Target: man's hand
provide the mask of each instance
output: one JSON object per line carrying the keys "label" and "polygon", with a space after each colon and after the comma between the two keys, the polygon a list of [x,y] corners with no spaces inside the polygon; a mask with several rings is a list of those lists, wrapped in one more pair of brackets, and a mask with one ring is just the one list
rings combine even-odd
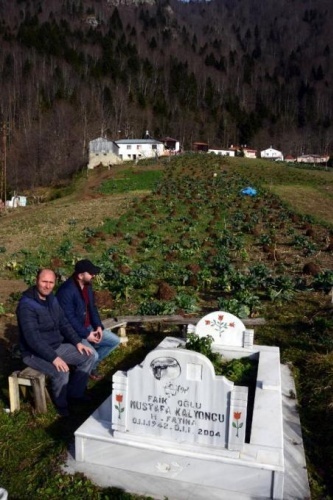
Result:
{"label": "man's hand", "polygon": [[82,354],[84,353],[88,355],[91,355],[93,352],[91,348],[87,346],[86,346],[82,343],[78,343],[76,346],[77,350]]}
{"label": "man's hand", "polygon": [[102,339],[102,330],[99,326],[95,331],[91,331],[88,337],[87,338],[88,341],[94,343],[99,343]]}
{"label": "man's hand", "polygon": [[69,368],[66,362],[59,357],[58,357],[54,359],[52,363],[56,367],[57,371],[68,372],[69,370]]}

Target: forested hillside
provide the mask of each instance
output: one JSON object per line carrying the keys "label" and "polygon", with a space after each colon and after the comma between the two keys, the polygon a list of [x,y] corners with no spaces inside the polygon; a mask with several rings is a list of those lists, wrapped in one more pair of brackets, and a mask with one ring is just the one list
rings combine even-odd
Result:
{"label": "forested hillside", "polygon": [[333,2],[329,0],[216,0],[184,3],[177,0],[159,0],[147,3],[142,2],[98,0],[0,0],[0,110],[3,127],[2,150],[6,148],[7,184],[10,190],[53,183],[86,165],[88,141],[104,134],[111,138],[142,137],[146,129],[156,138],[170,135],[180,140],[185,149],[190,149],[193,141],[204,140],[212,147],[227,147],[231,144],[245,144],[261,150],[272,145],[287,154],[312,153],[330,153],[333,149],[332,119],[333,107],[333,66],[331,61],[333,48]]}

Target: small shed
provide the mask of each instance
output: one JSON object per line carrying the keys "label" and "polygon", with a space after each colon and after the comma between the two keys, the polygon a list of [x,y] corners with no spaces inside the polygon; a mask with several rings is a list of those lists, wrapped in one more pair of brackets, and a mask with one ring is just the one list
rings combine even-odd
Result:
{"label": "small shed", "polygon": [[286,155],[284,159],[285,162],[288,163],[295,163],[296,161],[296,157],[295,157],[291,155]]}
{"label": "small shed", "polygon": [[6,207],[12,208],[16,208],[21,206],[24,207],[27,205],[27,200],[26,196],[17,195],[15,194],[10,200],[6,201]]}
{"label": "small shed", "polygon": [[244,154],[244,157],[253,159],[257,158],[257,150],[255,149],[250,148],[246,147],[243,147],[242,150]]}
{"label": "small shed", "polygon": [[208,152],[209,146],[208,148],[208,143],[202,142],[194,142],[192,146],[193,146],[193,150],[197,152]]}
{"label": "small shed", "polygon": [[176,139],[170,137],[166,137],[161,139],[164,145],[166,155],[167,154],[172,154],[179,153],[180,151],[180,142]]}

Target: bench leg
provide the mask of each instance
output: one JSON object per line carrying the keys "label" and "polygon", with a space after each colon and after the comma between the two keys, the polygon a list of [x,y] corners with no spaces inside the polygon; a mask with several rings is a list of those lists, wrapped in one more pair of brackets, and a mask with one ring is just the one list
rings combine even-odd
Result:
{"label": "bench leg", "polygon": [[46,394],[45,389],[46,391],[45,384],[45,377],[44,375],[39,377],[31,380],[34,397],[35,404],[37,413],[46,413],[47,411]]}
{"label": "bench leg", "polygon": [[118,335],[120,338],[120,344],[122,345],[126,345],[128,341],[128,338],[126,334],[126,326],[121,326],[118,331]]}
{"label": "bench leg", "polygon": [[19,410],[20,410],[19,386],[17,376],[13,375],[8,377],[9,389],[10,410],[12,412]]}

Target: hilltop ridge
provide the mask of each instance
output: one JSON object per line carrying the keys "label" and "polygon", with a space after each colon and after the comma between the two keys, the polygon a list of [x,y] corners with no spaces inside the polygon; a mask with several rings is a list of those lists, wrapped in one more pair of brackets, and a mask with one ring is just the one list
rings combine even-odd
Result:
{"label": "hilltop ridge", "polygon": [[327,0],[283,0],[274,3],[255,0],[213,0],[209,2],[181,2],[177,0],[162,0],[146,3],[120,2],[116,5],[108,1],[36,1],[15,3],[10,0],[0,2],[0,36],[3,49],[0,55],[0,81],[3,134],[7,139],[8,185],[10,189],[53,184],[86,166],[89,141],[101,135],[114,138],[139,137],[148,129],[154,137],[172,136],[177,138],[185,149],[190,149],[194,141],[203,140],[213,147],[227,147],[231,144],[247,145],[262,150],[271,145],[287,154],[314,153],[330,153],[333,147],[332,124],[333,102],[333,68],[330,61],[333,48],[333,3]]}

